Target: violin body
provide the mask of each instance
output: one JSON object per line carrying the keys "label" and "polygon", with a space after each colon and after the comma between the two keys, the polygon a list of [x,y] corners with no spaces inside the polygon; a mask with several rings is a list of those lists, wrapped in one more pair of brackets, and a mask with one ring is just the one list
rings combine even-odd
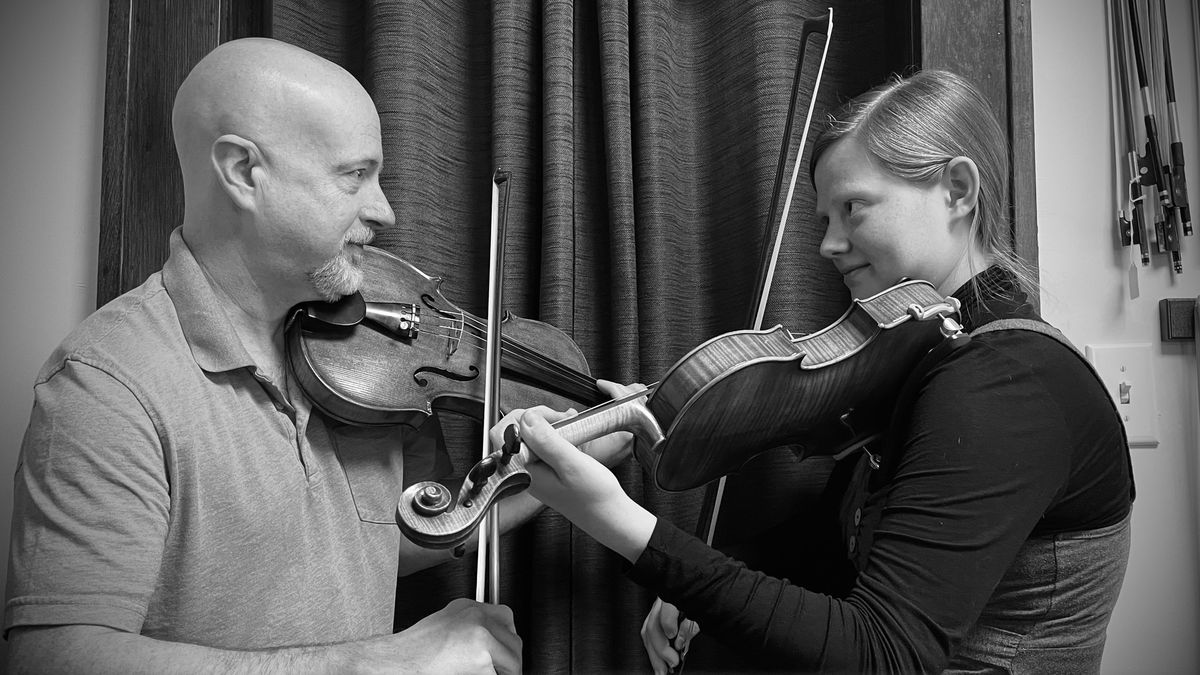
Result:
{"label": "violin body", "polygon": [[[448,302],[440,291],[441,279],[425,274],[396,255],[366,245],[362,265],[364,272],[360,305],[365,301],[362,320],[336,326],[318,319],[324,311],[337,311],[336,303],[308,303],[294,309],[285,332],[288,364],[308,398],[328,416],[354,425],[381,425],[404,424],[417,427],[437,409],[479,418],[484,394],[484,356],[485,322]],[[586,360],[577,345],[564,333],[549,324],[509,315],[502,321],[501,401],[509,408],[543,404],[560,409],[594,405],[606,399],[589,376]]]}
{"label": "violin body", "polygon": [[782,326],[762,331],[739,331],[712,338],[679,360],[661,380],[646,404],[663,429],[664,439],[652,447],[638,447],[638,459],[662,490],[687,490],[734,471],[757,454],[787,444],[801,443],[801,454],[833,454],[878,434],[902,382],[920,359],[944,337],[940,322],[917,320],[958,310],[925,281],[906,281],[865,300],[856,300],[839,320],[818,332],[794,339]]}

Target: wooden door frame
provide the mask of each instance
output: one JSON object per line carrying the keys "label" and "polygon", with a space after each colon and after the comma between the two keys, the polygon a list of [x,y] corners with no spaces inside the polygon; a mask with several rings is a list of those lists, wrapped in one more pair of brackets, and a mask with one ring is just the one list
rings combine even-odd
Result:
{"label": "wooden door frame", "polygon": [[97,293],[97,307],[143,282],[148,275],[160,269],[167,256],[169,234],[183,219],[183,193],[170,122],[175,92],[194,64],[218,44],[235,38],[264,35],[270,24],[270,0],[112,0],[109,5]]}
{"label": "wooden door frame", "polygon": [[[1036,204],[1031,17],[1030,0],[919,0],[919,17],[914,23],[920,27],[920,46],[913,51],[920,54],[920,67],[951,69],[977,84],[993,104],[1001,123],[1007,126],[1012,166],[1010,191],[1012,240],[1015,252],[1036,271],[1038,267]],[[1037,307],[1038,299],[1035,293],[1030,299]]]}

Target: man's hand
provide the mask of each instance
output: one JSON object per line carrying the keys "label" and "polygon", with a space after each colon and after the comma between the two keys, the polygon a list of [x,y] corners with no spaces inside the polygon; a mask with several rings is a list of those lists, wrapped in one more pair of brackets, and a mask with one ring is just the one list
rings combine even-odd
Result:
{"label": "man's hand", "polygon": [[485,604],[465,599],[456,599],[441,610],[423,619],[406,630],[393,635],[362,643],[350,643],[365,646],[366,672],[494,673],[520,673],[522,669],[522,640],[516,633],[512,612],[507,606]]}

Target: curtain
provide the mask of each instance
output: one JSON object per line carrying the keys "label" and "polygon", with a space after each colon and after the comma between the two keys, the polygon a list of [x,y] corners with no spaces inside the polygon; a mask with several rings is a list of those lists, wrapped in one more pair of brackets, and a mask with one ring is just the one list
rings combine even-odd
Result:
{"label": "curtain", "polygon": [[[397,215],[397,226],[375,242],[443,281],[447,299],[478,315],[486,315],[491,176],[498,167],[511,172],[504,275],[506,310],[561,328],[584,351],[593,375],[622,382],[653,382],[691,349],[715,335],[747,327],[766,236],[803,17],[823,15],[830,3],[805,0],[503,0],[460,2],[449,0],[274,0],[269,23],[272,36],[319,53],[352,71],[373,95],[382,118],[385,165],[382,185]],[[528,672],[599,672],[647,670],[638,630],[654,596],[623,577],[624,562],[550,511],[503,537],[501,600],[514,609]],[[808,333],[834,322],[849,305],[835,270],[816,253],[822,233],[811,218],[814,198],[803,166],[764,323]],[[819,114],[887,76],[883,3],[834,2],[835,28],[817,108]],[[732,477],[720,527],[726,538],[763,526],[786,508],[807,468],[786,452],[771,452]],[[453,599],[474,593],[474,560],[470,556],[399,580],[396,627],[401,630]],[[656,514],[693,530],[704,490],[666,494],[631,460],[615,470],[627,491]],[[470,424],[460,434],[448,423],[451,456],[460,476],[478,454]],[[810,44],[797,127],[801,127],[820,53],[819,40]]]}

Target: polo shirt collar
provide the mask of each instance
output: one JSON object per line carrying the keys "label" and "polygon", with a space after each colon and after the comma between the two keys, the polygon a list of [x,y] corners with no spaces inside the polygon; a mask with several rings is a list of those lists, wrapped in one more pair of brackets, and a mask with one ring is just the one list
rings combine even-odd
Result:
{"label": "polo shirt collar", "polygon": [[177,227],[171,234],[169,239],[170,255],[163,268],[163,284],[175,307],[184,337],[198,366],[209,372],[223,372],[255,365],[243,345],[209,280],[182,237],[182,227]]}

